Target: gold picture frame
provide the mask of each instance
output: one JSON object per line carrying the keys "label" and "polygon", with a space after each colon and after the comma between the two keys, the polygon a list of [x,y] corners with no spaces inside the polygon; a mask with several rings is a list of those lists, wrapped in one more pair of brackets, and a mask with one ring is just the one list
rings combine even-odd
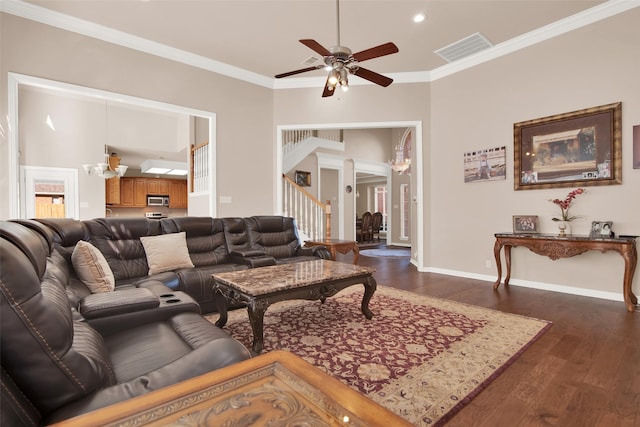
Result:
{"label": "gold picture frame", "polygon": [[521,122],[514,124],[514,190],[520,190],[611,185],[622,184],[621,137],[621,102],[610,104],[567,113]]}

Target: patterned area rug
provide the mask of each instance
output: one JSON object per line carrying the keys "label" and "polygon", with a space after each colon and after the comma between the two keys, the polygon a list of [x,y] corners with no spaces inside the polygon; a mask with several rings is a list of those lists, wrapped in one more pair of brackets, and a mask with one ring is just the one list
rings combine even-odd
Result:
{"label": "patterned area rug", "polygon": [[411,249],[397,248],[386,248],[382,249],[372,249],[360,250],[359,254],[362,256],[377,257],[407,258],[411,256]]}
{"label": "patterned area rug", "polygon": [[[548,322],[459,303],[422,296],[407,292],[379,286],[370,303],[374,318],[368,322],[359,310],[363,289],[358,285],[342,291],[322,304],[318,301],[288,301],[274,304],[266,311],[264,325],[265,351],[279,349],[291,351],[418,426],[442,425],[490,383],[552,325]],[[225,327],[231,335],[251,348],[252,334],[245,308],[229,312],[229,321]],[[206,317],[213,322],[219,317],[216,313]]]}

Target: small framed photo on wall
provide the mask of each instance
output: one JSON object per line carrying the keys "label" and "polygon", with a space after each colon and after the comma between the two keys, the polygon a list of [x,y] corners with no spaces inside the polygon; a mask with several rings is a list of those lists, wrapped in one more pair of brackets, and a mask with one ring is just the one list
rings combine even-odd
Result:
{"label": "small framed photo on wall", "polygon": [[499,147],[494,147],[471,151],[464,153],[464,183],[485,181],[502,180],[506,179],[506,145]]}
{"label": "small framed photo on wall", "polygon": [[538,216],[534,215],[513,215],[513,232],[522,234],[523,233],[538,233]]}
{"label": "small framed photo on wall", "polygon": [[295,183],[300,186],[310,186],[311,184],[311,173],[309,172],[296,170],[295,173]]}

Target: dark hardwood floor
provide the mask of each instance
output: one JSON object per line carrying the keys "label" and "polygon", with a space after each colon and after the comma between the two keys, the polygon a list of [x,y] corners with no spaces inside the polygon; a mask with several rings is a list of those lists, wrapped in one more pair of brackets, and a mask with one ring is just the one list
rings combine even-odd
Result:
{"label": "dark hardwood floor", "polygon": [[[405,259],[377,258],[360,256],[358,264],[376,267],[374,276],[379,286],[387,286],[502,311],[551,321],[554,325],[503,373],[449,422],[446,426],[485,427],[509,426],[538,426],[583,427],[640,426],[640,311],[627,313],[624,303],[513,286],[506,288],[501,285],[497,291],[492,290],[493,283],[430,273],[421,273]],[[338,261],[351,262],[351,255],[340,255]]]}

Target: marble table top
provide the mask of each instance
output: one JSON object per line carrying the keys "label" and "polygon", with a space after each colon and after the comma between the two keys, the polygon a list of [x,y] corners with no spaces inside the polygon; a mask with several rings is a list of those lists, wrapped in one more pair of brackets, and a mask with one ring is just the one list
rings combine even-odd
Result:
{"label": "marble table top", "polygon": [[366,275],[370,275],[375,272],[374,268],[321,259],[320,260],[308,261],[262,267],[232,272],[216,273],[212,275],[215,281],[226,285],[243,293],[256,296],[279,291],[298,288],[324,282]]}

